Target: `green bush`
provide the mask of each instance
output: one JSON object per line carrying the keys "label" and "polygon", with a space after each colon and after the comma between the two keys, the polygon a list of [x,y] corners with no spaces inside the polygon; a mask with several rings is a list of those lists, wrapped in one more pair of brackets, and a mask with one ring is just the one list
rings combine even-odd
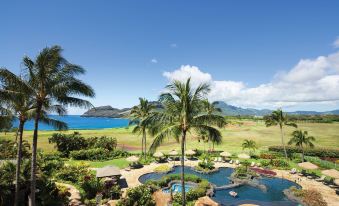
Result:
{"label": "green bush", "polygon": [[273,159],[272,161],[271,159],[270,165],[271,165],[275,167],[283,168],[287,168],[289,167],[289,163],[282,159]]}
{"label": "green bush", "polygon": [[69,156],[73,159],[78,160],[104,160],[109,158],[109,151],[106,149],[100,148],[96,148],[94,149],[90,149],[74,151],[71,151]]}
{"label": "green bush", "polygon": [[84,149],[87,148],[88,143],[87,142],[85,138],[80,135],[81,134],[77,132],[73,132],[75,133],[69,135],[65,134],[57,133],[52,134],[52,135],[49,139],[49,143],[55,143],[55,145],[58,151],[62,153],[63,156],[68,157],[68,156],[71,151]]}
{"label": "green bush", "polygon": [[305,156],[305,160],[317,165],[322,168],[327,169],[336,169],[336,167],[335,163],[329,161],[323,160],[317,157],[315,157]]}
{"label": "green bush", "polygon": [[[0,159],[11,159],[16,158],[17,154],[17,144],[15,141],[11,140],[0,140]],[[30,156],[30,151],[29,153],[30,145],[26,140],[23,140],[22,147],[22,157],[25,158],[29,158]]]}
{"label": "green bush", "polygon": [[270,165],[270,161],[268,160],[261,160],[260,162],[261,166],[266,167]]}
{"label": "green bush", "polygon": [[84,164],[80,164],[76,165],[66,165],[56,172],[54,176],[58,179],[60,180],[67,181],[74,183],[77,183],[83,180],[84,178],[85,177],[90,175],[90,171],[88,165]]}
{"label": "green bush", "polygon": [[[304,149],[305,155],[311,156],[324,157],[339,158],[339,149],[335,149],[323,148],[316,147],[318,148],[306,148]],[[286,149],[289,154],[290,155],[294,153],[300,153],[302,152],[300,148],[299,147],[287,146],[286,145]],[[284,152],[284,150],[282,146],[270,146],[268,151],[272,151],[282,153]]]}
{"label": "green bush", "polygon": [[97,180],[95,176],[96,175],[90,174],[83,178],[80,184],[81,190],[82,188],[82,192],[81,196],[84,198],[89,200],[95,198],[98,193],[103,191],[104,187],[103,181],[97,181]]}
{"label": "green bush", "polygon": [[154,206],[156,205],[152,195],[154,191],[152,190],[150,186],[146,185],[140,185],[140,186],[128,189],[127,192],[126,197],[121,199],[117,204],[117,206],[133,206],[137,205],[148,206]]}
{"label": "green bush", "polygon": [[206,171],[208,171],[214,169],[214,164],[210,155],[205,153],[201,155],[200,158],[202,161],[198,163],[198,167],[196,167],[197,170]]}
{"label": "green bush", "polygon": [[117,143],[117,139],[115,138],[103,136],[99,137],[93,137],[87,138],[88,146],[90,148],[103,148],[109,150],[107,151],[112,151],[116,149]]}

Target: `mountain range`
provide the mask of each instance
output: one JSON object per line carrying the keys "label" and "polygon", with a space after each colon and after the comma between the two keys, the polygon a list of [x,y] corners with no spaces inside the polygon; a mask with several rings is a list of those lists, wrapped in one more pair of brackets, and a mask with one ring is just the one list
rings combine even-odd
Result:
{"label": "mountain range", "polygon": [[[214,103],[216,107],[221,109],[223,114],[229,116],[243,116],[247,115],[252,116],[263,116],[271,113],[272,111],[273,110],[265,109],[261,109],[245,108],[233,106],[226,103],[222,101],[216,101]],[[99,106],[101,107],[96,107],[89,110],[85,112],[82,116],[83,117],[99,117],[120,118],[124,118],[128,117],[132,108],[117,109],[110,106]],[[307,111],[301,111],[287,112],[288,114],[297,115],[339,115],[339,108],[338,110],[326,111],[327,112]],[[150,102],[158,107],[161,107],[160,103],[158,102]]]}

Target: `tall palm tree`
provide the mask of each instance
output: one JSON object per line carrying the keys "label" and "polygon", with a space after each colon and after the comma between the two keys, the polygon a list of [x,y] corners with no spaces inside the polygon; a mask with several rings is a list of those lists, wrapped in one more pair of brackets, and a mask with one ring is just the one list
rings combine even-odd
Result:
{"label": "tall palm tree", "polygon": [[139,98],[139,100],[140,104],[138,106],[134,106],[131,111],[130,116],[131,118],[129,124],[136,124],[132,132],[142,134],[142,155],[146,155],[147,144],[146,141],[146,131],[149,126],[150,126],[148,121],[146,121],[150,116],[153,109],[155,109],[155,106],[148,101],[147,99],[143,98]]}
{"label": "tall palm tree", "polygon": [[314,146],[313,141],[315,141],[315,138],[312,136],[308,136],[308,132],[307,131],[297,130],[292,133],[292,137],[289,141],[288,144],[290,145],[294,144],[301,149],[302,153],[302,159],[303,163],[305,161],[304,156],[304,145],[313,148]]}
{"label": "tall palm tree", "polygon": [[280,109],[277,110],[272,112],[271,114],[264,117],[265,123],[267,127],[274,126],[278,125],[280,129],[281,136],[281,140],[284,150],[286,160],[287,158],[287,153],[284,138],[283,126],[289,126],[297,128],[297,124],[289,120],[288,116]]}
{"label": "tall palm tree", "polygon": [[[204,111],[205,110],[207,114],[208,115],[221,114],[222,110],[214,105],[216,105],[216,103],[212,103],[210,102],[206,99],[207,100],[203,100]],[[214,147],[216,143],[217,145],[222,143],[222,136],[209,136],[208,139],[208,141],[212,142],[212,149],[214,152]]]}
{"label": "tall palm tree", "polygon": [[182,205],[186,205],[185,195],[184,172],[184,161],[186,137],[187,133],[192,131],[203,130],[208,132],[209,136],[222,136],[219,130],[210,125],[215,125],[221,127],[225,125],[225,118],[216,114],[207,115],[203,110],[203,105],[202,101],[204,97],[210,90],[208,84],[201,84],[195,88],[191,88],[190,78],[185,82],[175,81],[165,87],[168,92],[161,94],[159,100],[162,104],[163,108],[155,112],[150,118],[154,125],[151,131],[154,135],[154,139],[149,150],[153,153],[166,137],[174,137],[179,142],[180,138],[181,148],[181,167],[182,201]]}
{"label": "tall palm tree", "polygon": [[253,151],[254,152],[257,148],[256,142],[253,140],[251,140],[245,139],[242,144],[242,148],[243,150],[248,149]]}
{"label": "tall palm tree", "polygon": [[32,151],[31,184],[30,205],[35,206],[36,178],[37,156],[37,146],[39,123],[43,113],[43,108],[52,108],[60,113],[60,105],[67,106],[74,106],[88,108],[92,106],[89,101],[77,97],[77,96],[94,97],[94,92],[91,87],[75,77],[81,74],[85,74],[85,70],[80,66],[68,62],[61,54],[62,50],[60,46],[53,46],[51,47],[47,47],[42,50],[34,60],[24,56],[23,63],[26,68],[27,76],[29,83],[33,90],[36,107],[36,111],[34,127]]}
{"label": "tall palm tree", "polygon": [[[19,177],[22,157],[22,152],[23,138],[24,126],[26,122],[34,117],[36,109],[35,102],[33,98],[33,92],[32,88],[28,84],[28,82],[4,68],[0,68],[0,95],[2,99],[6,106],[7,111],[17,118],[19,122],[18,130],[19,136],[17,151],[16,175],[15,178],[15,205],[18,205],[18,201],[20,186],[20,181]],[[51,119],[46,115],[44,110],[41,120],[46,123],[54,125],[58,129],[67,129],[66,123],[57,120]]]}

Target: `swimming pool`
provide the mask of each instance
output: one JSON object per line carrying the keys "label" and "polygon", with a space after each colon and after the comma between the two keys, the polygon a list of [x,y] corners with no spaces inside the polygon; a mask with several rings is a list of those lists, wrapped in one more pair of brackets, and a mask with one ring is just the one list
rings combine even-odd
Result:
{"label": "swimming pool", "polygon": [[[263,192],[262,190],[246,185],[231,189],[215,190],[215,196],[211,198],[222,205],[237,205],[241,203],[256,203],[262,205],[275,205],[290,206],[294,206],[298,205],[298,203],[288,200],[283,193],[283,190],[288,188],[292,186],[300,187],[298,184],[282,178],[268,178],[264,177],[258,181],[267,187],[267,192]],[[184,167],[186,174],[193,174],[198,176],[207,180],[211,183],[217,186],[225,185],[230,183],[228,178],[232,174],[233,170],[232,168],[221,168],[216,172],[208,174],[202,174],[195,171],[190,167]],[[172,171],[166,174],[156,173],[151,173],[145,174],[139,177],[139,180],[142,184],[151,179],[156,180],[166,175],[173,174],[178,174],[182,171],[180,166],[175,166]],[[229,195],[229,191],[233,190],[238,193],[238,197],[234,198]]]}
{"label": "swimming pool", "polygon": [[[182,192],[182,185],[179,183],[175,183],[171,185],[172,192],[174,193],[178,193]],[[185,191],[187,192],[194,187],[190,184],[185,183]],[[170,189],[163,189],[163,192],[168,193],[170,193]]]}

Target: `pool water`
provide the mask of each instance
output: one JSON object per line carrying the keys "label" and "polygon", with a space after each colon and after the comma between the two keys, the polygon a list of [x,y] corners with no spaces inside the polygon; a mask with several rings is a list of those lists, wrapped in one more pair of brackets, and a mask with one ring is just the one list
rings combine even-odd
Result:
{"label": "pool water", "polygon": [[[178,193],[182,192],[182,185],[179,183],[174,183],[176,184],[172,184],[171,188],[173,193]],[[186,184],[185,182],[185,191],[188,192],[191,188],[192,190],[193,186],[189,184]],[[168,193],[170,193],[170,189],[163,189],[163,192]]]}
{"label": "pool water", "polygon": [[[219,190],[215,190],[215,196],[211,198],[223,205],[235,205],[247,203],[256,203],[262,205],[272,205],[293,206],[297,206],[298,203],[288,200],[283,193],[283,190],[288,188],[292,186],[301,187],[295,183],[285,179],[279,178],[268,178],[264,177],[261,179],[259,179],[260,184],[264,184],[267,188],[267,192],[264,192],[260,189],[245,185],[236,188]],[[221,168],[216,172],[208,174],[202,174],[195,171],[190,167],[184,167],[185,174],[193,174],[205,179],[216,186],[220,186],[229,184],[230,182],[228,178],[232,174],[233,170],[232,168]],[[170,174],[180,174],[181,170],[181,166],[176,166],[172,171],[166,174],[154,173],[150,173],[140,176],[139,181],[144,184],[146,181],[151,179],[155,180],[159,179],[164,176]],[[238,193],[238,196],[235,198],[229,195],[229,191],[234,191]]]}

